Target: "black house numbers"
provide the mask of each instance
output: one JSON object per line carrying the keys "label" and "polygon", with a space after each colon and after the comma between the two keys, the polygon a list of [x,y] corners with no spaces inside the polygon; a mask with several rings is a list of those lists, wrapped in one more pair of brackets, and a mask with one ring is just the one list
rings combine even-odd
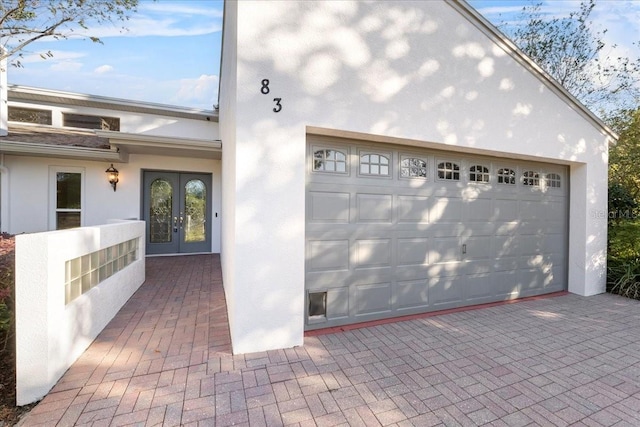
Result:
{"label": "black house numbers", "polygon": [[[269,79],[262,79],[261,84],[262,85],[260,91],[262,94],[266,95],[270,93],[269,83],[270,83]],[[282,103],[281,105],[282,98],[277,97],[279,98],[273,98],[274,104],[275,102],[275,107],[273,108],[273,112],[276,113],[280,112],[282,109]]]}

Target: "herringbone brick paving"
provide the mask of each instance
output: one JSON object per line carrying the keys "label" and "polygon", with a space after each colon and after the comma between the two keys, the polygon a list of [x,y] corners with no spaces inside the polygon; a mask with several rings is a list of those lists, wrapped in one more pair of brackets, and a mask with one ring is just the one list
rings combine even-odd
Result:
{"label": "herringbone brick paving", "polygon": [[304,347],[232,356],[218,255],[191,256],[147,259],[147,281],[45,398],[22,420],[21,425],[96,426],[223,426],[234,425],[269,426],[406,426],[463,425],[526,426],[531,425],[640,426],[640,302],[609,295],[585,298],[573,295],[527,301],[305,338]]}

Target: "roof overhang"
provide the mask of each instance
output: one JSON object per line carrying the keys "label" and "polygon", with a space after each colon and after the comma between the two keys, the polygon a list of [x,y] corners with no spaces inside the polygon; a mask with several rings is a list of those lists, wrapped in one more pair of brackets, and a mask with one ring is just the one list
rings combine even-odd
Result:
{"label": "roof overhang", "polygon": [[95,95],[81,94],[43,88],[38,88],[16,85],[9,85],[8,100],[18,102],[22,101],[60,105],[79,106],[131,112],[166,116],[193,119],[203,119],[209,121],[218,122],[219,111],[167,105],[148,102],[135,101]]}
{"label": "roof overhang", "polygon": [[222,145],[220,140],[208,140],[138,134],[109,131],[95,131],[96,135],[108,139],[111,146],[117,148],[121,153],[132,154],[142,154],[181,157],[203,158],[214,159],[221,159],[222,151]]}
{"label": "roof overhang", "polygon": [[56,145],[14,141],[1,141],[0,153],[5,154],[40,157],[66,158],[84,160],[114,162],[128,162],[128,155],[124,152],[119,152],[116,148],[106,149]]}

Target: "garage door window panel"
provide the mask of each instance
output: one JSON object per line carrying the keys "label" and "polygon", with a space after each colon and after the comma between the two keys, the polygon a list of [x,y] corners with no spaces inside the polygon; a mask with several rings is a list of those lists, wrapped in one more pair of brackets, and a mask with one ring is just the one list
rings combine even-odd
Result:
{"label": "garage door window panel", "polygon": [[437,176],[439,180],[450,181],[460,181],[460,165],[458,162],[450,161],[439,161],[437,168]]}
{"label": "garage door window panel", "polygon": [[545,175],[545,180],[547,188],[561,188],[561,177],[559,174],[553,173],[549,173]]}
{"label": "garage door window panel", "polygon": [[427,180],[427,160],[424,158],[408,156],[401,156],[400,173],[401,178],[416,179],[420,179]]}
{"label": "garage door window panel", "polygon": [[469,169],[469,178],[470,182],[481,183],[489,183],[490,172],[488,167],[481,165],[472,165]]}
{"label": "garage door window panel", "polygon": [[329,148],[314,148],[313,157],[313,171],[316,172],[335,173],[344,174],[348,173],[347,156],[345,152]]}
{"label": "garage door window panel", "polygon": [[508,168],[500,168],[497,173],[497,180],[498,184],[511,185],[516,185],[516,173],[514,169]]}
{"label": "garage door window panel", "polygon": [[523,185],[528,186],[539,187],[540,185],[540,176],[538,172],[532,171],[525,171],[523,174],[523,180],[522,178]]}
{"label": "garage door window panel", "polygon": [[359,174],[363,176],[372,176],[391,177],[391,164],[390,159],[392,158],[390,153],[360,152],[359,169]]}

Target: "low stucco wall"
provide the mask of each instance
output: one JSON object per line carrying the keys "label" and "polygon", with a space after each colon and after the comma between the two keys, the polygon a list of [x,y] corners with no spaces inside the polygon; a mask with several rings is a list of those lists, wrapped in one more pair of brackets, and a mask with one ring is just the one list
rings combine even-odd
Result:
{"label": "low stucco wall", "polygon": [[[51,389],[72,363],[76,360],[145,280],[144,221],[119,221],[112,224],[50,232],[20,235],[16,236],[16,347],[17,405],[23,405],[39,400]],[[138,240],[137,258],[128,265],[69,302],[65,304],[65,266],[67,261],[134,239]]]}

